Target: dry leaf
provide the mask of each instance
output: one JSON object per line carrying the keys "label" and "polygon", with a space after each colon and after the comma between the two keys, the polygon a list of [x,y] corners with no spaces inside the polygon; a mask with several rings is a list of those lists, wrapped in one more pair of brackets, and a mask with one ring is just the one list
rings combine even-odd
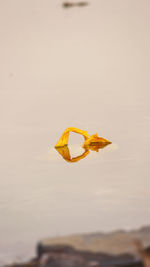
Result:
{"label": "dry leaf", "polygon": [[[90,146],[95,146],[101,148],[102,148],[106,145],[111,144],[111,142],[101,137],[98,137],[98,134],[91,135],[90,138],[87,132],[74,127],[71,127],[66,129],[60,138],[55,147],[62,147],[67,145],[68,144],[69,134],[70,131],[73,132],[80,134],[84,137],[85,141],[82,146],[83,148],[87,148],[90,149]],[[93,148],[92,150],[94,150]]]}

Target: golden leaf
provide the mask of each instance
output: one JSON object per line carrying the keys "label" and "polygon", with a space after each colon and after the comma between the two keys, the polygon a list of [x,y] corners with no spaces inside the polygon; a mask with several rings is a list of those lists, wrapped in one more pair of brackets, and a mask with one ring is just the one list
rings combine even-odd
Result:
{"label": "golden leaf", "polygon": [[98,147],[101,148],[105,147],[106,145],[111,144],[111,142],[101,137],[100,136],[99,138],[97,133],[93,135],[92,135],[86,140],[85,141],[82,146],[82,147],[92,149],[89,147],[96,146],[98,149]]}
{"label": "golden leaf", "polygon": [[60,138],[55,147],[62,147],[68,144],[69,134],[70,131],[73,132],[83,135],[83,136],[86,141],[89,137],[88,133],[87,132],[74,127],[70,127],[66,129]]}
{"label": "golden leaf", "polygon": [[66,129],[60,138],[55,147],[62,147],[67,145],[68,144],[69,134],[70,131],[73,132],[80,134],[84,137],[85,141],[82,146],[84,148],[88,148],[89,150],[91,145],[92,146],[96,145],[97,147],[99,146],[101,148],[105,146],[106,145],[111,144],[111,142],[101,137],[100,136],[99,138],[97,133],[93,135],[89,136],[87,132],[74,127],[70,127]]}

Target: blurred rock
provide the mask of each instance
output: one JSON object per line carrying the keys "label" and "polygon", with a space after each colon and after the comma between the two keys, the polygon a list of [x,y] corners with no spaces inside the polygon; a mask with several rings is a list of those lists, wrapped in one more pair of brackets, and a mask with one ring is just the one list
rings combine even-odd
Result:
{"label": "blurred rock", "polygon": [[47,245],[39,244],[37,248],[37,258],[39,259],[40,265],[40,266],[44,267],[59,266],[65,267],[63,266],[69,267],[84,266],[88,267],[93,266],[112,266],[116,265],[118,266],[123,264],[121,263],[127,264],[127,266],[130,262],[132,264],[136,263],[136,260],[134,256],[130,254],[123,254],[115,256],[108,253],[109,254],[103,253],[97,253],[89,251],[79,250],[77,250],[70,246],[60,245]]}
{"label": "blurred rock", "polygon": [[74,4],[70,2],[64,2],[63,5],[64,8],[69,8],[74,6]]}
{"label": "blurred rock", "polygon": [[74,235],[65,237],[49,239],[41,241],[37,246],[36,258],[26,263],[18,264],[14,264],[8,267],[95,267],[143,267],[150,267],[150,227],[144,227],[138,230],[128,231],[118,231],[107,233],[95,233],[80,235]]}
{"label": "blurred rock", "polygon": [[82,7],[89,5],[88,4],[88,2],[80,1],[82,2],[75,2],[77,3],[71,2],[65,2],[61,5],[65,8],[68,8],[77,6]]}
{"label": "blurred rock", "polygon": [[87,6],[88,4],[88,2],[79,2],[75,5],[77,5],[81,7]]}
{"label": "blurred rock", "polygon": [[124,254],[128,253],[133,255],[137,257],[138,255],[137,250],[134,244],[134,240],[138,239],[142,242],[144,247],[146,247],[150,246],[150,226],[146,226],[136,230],[125,231],[121,230],[105,233],[97,232],[98,233],[80,234],[72,235],[61,237],[51,238],[42,240],[41,243],[46,246],[60,244],[58,245],[65,244],[71,246],[76,249],[79,250],[84,250],[93,252],[97,252],[113,254],[113,255]]}

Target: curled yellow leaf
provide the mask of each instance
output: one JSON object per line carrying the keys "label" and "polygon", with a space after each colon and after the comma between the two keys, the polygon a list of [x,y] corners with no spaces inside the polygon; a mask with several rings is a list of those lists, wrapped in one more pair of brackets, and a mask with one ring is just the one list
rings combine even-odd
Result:
{"label": "curled yellow leaf", "polygon": [[112,143],[106,139],[102,138],[103,137],[98,137],[98,136],[97,132],[96,134],[92,135],[86,140],[85,141],[82,146],[82,147],[92,149],[92,146],[96,146],[98,149],[98,147],[101,148],[105,147],[107,145]]}
{"label": "curled yellow leaf", "polygon": [[84,137],[85,140],[82,146],[84,148],[90,149],[95,150],[89,147],[95,146],[97,147],[99,146],[101,148],[105,146],[106,145],[111,144],[111,142],[101,137],[99,137],[97,133],[89,137],[89,134],[87,133],[88,132],[74,127],[70,127],[66,129],[60,138],[55,147],[58,148],[58,147],[62,147],[68,145],[69,133],[70,132],[74,132],[80,134]]}
{"label": "curled yellow leaf", "polygon": [[60,138],[55,147],[62,147],[68,144],[69,134],[69,132],[74,132],[82,135],[86,141],[89,137],[89,136],[87,132],[74,127],[70,127],[66,129]]}

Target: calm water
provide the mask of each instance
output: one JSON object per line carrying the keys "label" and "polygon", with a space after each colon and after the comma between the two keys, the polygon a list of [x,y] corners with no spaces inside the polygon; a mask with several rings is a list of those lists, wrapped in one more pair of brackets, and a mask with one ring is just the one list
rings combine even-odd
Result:
{"label": "calm water", "polygon": [[[33,255],[36,242],[44,237],[83,232],[108,231],[119,228],[130,228],[148,224],[150,220],[150,133],[150,108],[149,104],[150,94],[149,88],[150,84],[149,70],[150,66],[150,18],[149,14],[150,2],[139,0],[113,0],[100,1],[92,0],[90,5],[85,8],[62,9],[60,1],[50,1],[0,0],[0,138],[0,263],[7,262],[11,260],[24,259]],[[75,163],[67,163],[53,147],[66,127],[77,127],[86,130],[91,134],[98,132],[100,136],[112,141],[111,145],[98,152],[91,151],[87,157]],[[71,152],[74,157],[83,152],[80,146],[83,140],[81,136],[71,134],[70,139]]]}

